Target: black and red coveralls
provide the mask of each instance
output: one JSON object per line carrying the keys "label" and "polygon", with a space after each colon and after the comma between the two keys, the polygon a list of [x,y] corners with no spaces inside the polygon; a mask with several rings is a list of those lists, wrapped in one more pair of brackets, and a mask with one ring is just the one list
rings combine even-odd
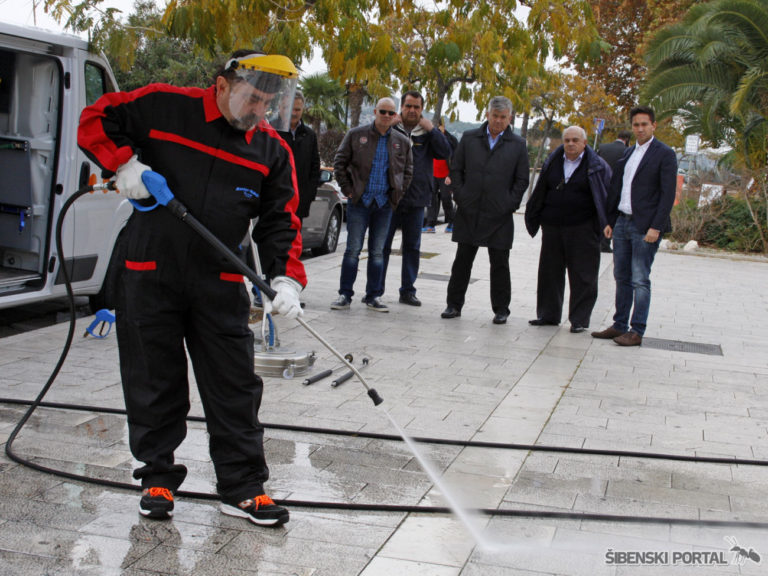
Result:
{"label": "black and red coveralls", "polygon": [[[174,464],[174,452],[186,436],[186,417],[190,407],[186,349],[190,357],[205,414],[218,491],[222,500],[236,503],[262,493],[269,473],[263,450],[263,429],[257,418],[264,384],[254,372],[254,337],[248,326],[250,299],[242,276],[188,226],[162,207],[146,212],[134,211],[124,230],[120,259],[124,262],[117,290],[116,318],[121,372],[128,419],[130,447],[136,459],[146,464],[133,472],[143,487],[157,486],[176,490],[186,477],[186,467]],[[251,248],[243,245],[252,218],[259,217],[252,236],[258,247],[263,272],[270,278],[286,275],[306,285],[305,270],[299,259],[301,251],[300,223],[294,212],[299,202],[291,149],[265,121],[246,133],[232,128],[217,107],[215,89],[181,88],[155,84],[127,93],[108,93],[82,112],[77,140],[84,152],[110,174],[137,152],[139,160],[166,178],[170,189],[198,220],[232,250],[243,255]]]}

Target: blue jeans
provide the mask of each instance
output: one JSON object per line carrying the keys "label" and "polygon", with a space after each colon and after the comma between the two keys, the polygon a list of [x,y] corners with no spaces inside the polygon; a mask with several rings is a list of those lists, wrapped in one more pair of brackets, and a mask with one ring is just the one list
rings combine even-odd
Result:
{"label": "blue jeans", "polygon": [[420,260],[420,246],[424,215],[424,207],[411,207],[404,209],[399,209],[394,212],[389,228],[384,249],[384,263],[381,284],[381,291],[377,296],[384,295],[386,274],[394,236],[398,227],[402,228],[402,259],[400,295],[415,295],[416,291],[414,284],[418,275]]}
{"label": "blue jeans", "polygon": [[[638,231],[630,217],[620,215],[613,230],[613,246],[614,274],[616,284],[614,328],[625,333],[631,327],[632,331],[642,336],[645,332],[651,297],[651,286],[650,277],[651,267],[661,239],[649,244],[644,239],[645,234]],[[632,315],[630,320],[630,310]]]}
{"label": "blue jeans", "polygon": [[339,294],[343,294],[351,299],[354,294],[353,286],[358,272],[359,255],[362,250],[366,232],[369,231],[366,293],[366,297],[372,297],[381,293],[381,282],[384,265],[383,251],[392,215],[392,209],[389,202],[382,207],[378,207],[375,201],[367,208],[360,199],[357,203],[349,202],[347,206],[347,242],[342,262]]}

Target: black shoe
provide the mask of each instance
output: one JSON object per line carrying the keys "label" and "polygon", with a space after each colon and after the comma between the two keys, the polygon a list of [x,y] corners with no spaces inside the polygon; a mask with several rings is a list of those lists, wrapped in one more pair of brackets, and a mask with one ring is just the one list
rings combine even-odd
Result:
{"label": "black shoe", "polygon": [[330,308],[333,310],[346,310],[350,308],[351,298],[341,293],[337,299],[331,303]]}
{"label": "black shoe", "polygon": [[141,515],[152,519],[167,519],[173,516],[174,500],[172,491],[166,488],[160,487],[150,487],[143,490],[139,506],[139,511]]}
{"label": "black shoe", "polygon": [[559,324],[560,323],[549,321],[544,319],[538,318],[530,320],[529,321],[529,325],[536,326],[558,326]]}
{"label": "black shoe", "polygon": [[571,325],[570,330],[571,333],[581,333],[587,330],[587,327],[579,325]]}
{"label": "black shoe", "polygon": [[406,293],[400,295],[399,299],[399,303],[417,307],[422,305],[421,301],[412,293]]}
{"label": "black shoe", "polygon": [[441,314],[441,318],[448,319],[456,318],[461,316],[461,310],[448,306]]}
{"label": "black shoe", "polygon": [[289,521],[289,513],[287,509],[277,505],[265,493],[250,499],[245,500],[237,504],[233,504],[224,502],[220,505],[221,512],[227,515],[243,518],[246,518],[253,523],[262,526],[279,526]]}
{"label": "black shoe", "polygon": [[387,306],[382,303],[380,297],[373,297],[369,298],[365,301],[367,308],[374,311],[387,313],[389,310]]}
{"label": "black shoe", "polygon": [[497,313],[494,315],[493,322],[495,324],[505,324],[509,315],[508,313]]}

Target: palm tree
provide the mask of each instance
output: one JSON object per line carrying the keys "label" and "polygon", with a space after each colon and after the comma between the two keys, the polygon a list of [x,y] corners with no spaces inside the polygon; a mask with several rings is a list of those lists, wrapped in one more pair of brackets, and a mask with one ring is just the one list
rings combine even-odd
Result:
{"label": "palm tree", "polygon": [[[642,95],[655,107],[660,116],[677,116],[683,120],[686,133],[699,133],[704,140],[718,146],[724,143],[731,146],[735,156],[754,176],[764,197],[768,201],[766,162],[768,155],[767,138],[768,134],[768,0],[718,0],[692,7],[682,22],[660,31],[649,44],[646,55],[650,70]],[[768,238],[763,236],[764,251],[768,252]],[[759,216],[752,211],[755,222],[760,230]]]}
{"label": "palm tree", "polygon": [[326,73],[319,73],[306,76],[300,81],[300,86],[305,98],[305,106],[304,115],[316,133],[320,134],[321,125],[325,125],[327,129],[343,127],[344,110],[343,106],[344,96],[344,88],[335,81]]}

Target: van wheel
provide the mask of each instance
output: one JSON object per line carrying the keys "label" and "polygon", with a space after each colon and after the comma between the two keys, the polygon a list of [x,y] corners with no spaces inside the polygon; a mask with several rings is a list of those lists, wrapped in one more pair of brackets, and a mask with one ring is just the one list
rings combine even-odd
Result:
{"label": "van wheel", "polygon": [[341,230],[341,215],[340,210],[335,209],[331,215],[328,222],[324,238],[321,246],[312,249],[311,253],[315,256],[325,255],[336,251]]}
{"label": "van wheel", "polygon": [[89,305],[93,314],[102,309],[114,310],[116,305],[117,289],[117,285],[121,269],[121,249],[124,238],[124,230],[121,230],[115,242],[109,264],[100,291],[96,294],[89,296]]}

